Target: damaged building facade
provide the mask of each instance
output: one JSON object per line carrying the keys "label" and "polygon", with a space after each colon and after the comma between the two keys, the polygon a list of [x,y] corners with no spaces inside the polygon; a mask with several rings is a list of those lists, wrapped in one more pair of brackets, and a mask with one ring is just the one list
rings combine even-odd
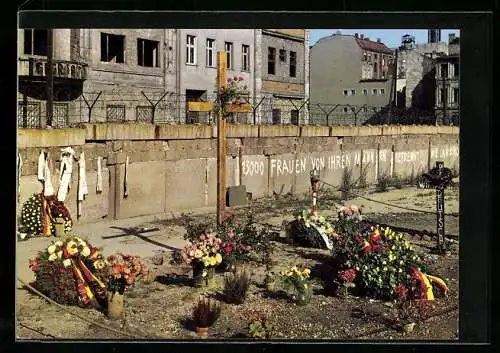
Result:
{"label": "damaged building facade", "polygon": [[[298,121],[297,115],[291,107],[301,108],[308,97],[308,30],[215,29],[20,29],[18,37],[18,72],[19,76],[18,109],[18,127],[60,127],[88,122],[187,123],[206,123],[214,121],[211,112],[192,112],[188,110],[188,102],[211,101],[215,100],[217,68],[216,53],[223,50],[226,54],[228,78],[234,75],[242,76],[249,93],[249,101],[255,108],[253,113],[240,113],[230,118],[235,122],[248,123],[272,120],[272,113],[281,117],[275,123]],[[275,46],[277,60],[281,60],[285,51],[286,61],[276,62],[274,75],[268,72],[270,64],[269,48]],[[279,99],[286,100],[288,109],[279,106]],[[49,61],[53,62],[53,75],[48,71]],[[46,98],[50,97],[49,87],[53,87],[52,102]],[[306,114],[302,114],[302,122],[307,120]],[[264,97],[271,104],[268,110]],[[48,56],[51,47],[52,58]]]}

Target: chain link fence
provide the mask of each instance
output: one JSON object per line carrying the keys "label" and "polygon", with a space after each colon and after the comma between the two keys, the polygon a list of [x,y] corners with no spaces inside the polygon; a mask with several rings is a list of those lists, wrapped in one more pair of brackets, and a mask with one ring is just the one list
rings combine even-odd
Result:
{"label": "chain link fence", "polygon": [[[70,102],[54,102],[52,127],[61,128],[87,123],[132,123],[155,124],[210,124],[216,122],[216,115],[211,109],[210,103],[215,103],[216,94],[197,94],[180,95],[172,92],[156,91],[134,91],[111,90],[103,91],[84,92],[79,98]],[[231,113],[228,118],[229,123],[280,125],[351,125],[358,126],[365,125],[398,124],[407,125],[411,124],[422,125],[459,125],[460,113],[458,109],[421,110],[413,108],[406,109],[398,107],[384,106],[350,105],[330,103],[317,103],[302,99],[277,98],[272,96],[263,96],[259,97],[243,97],[237,104],[249,104],[249,113]],[[18,107],[18,126],[25,128],[40,128],[46,116],[45,111],[46,102],[42,101],[30,102],[24,104],[20,101]],[[197,105],[204,108],[194,108],[189,102],[208,103]]]}

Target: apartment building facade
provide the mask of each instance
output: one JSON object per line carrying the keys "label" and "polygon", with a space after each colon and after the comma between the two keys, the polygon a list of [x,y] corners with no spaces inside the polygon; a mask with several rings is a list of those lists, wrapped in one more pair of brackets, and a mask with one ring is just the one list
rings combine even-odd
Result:
{"label": "apartment building facade", "polygon": [[[249,95],[248,99],[256,95],[255,74],[256,69],[255,60],[255,29],[178,29],[176,38],[179,44],[177,48],[179,55],[178,75],[176,87],[178,94],[185,99],[186,104],[190,101],[214,101],[216,96],[217,62],[217,52],[222,51],[226,54],[227,77],[240,76],[244,79],[243,83],[247,88]],[[215,120],[211,113],[195,112],[189,112],[186,107],[186,123],[203,123]],[[250,123],[253,117],[251,113],[237,113],[228,117],[232,122]]]}
{"label": "apartment building facade", "polygon": [[442,56],[436,59],[436,79],[436,102],[435,109],[436,115],[440,121],[446,124],[459,125],[460,105],[460,59],[459,52],[451,55]]}
{"label": "apartment building facade", "polygon": [[[359,115],[360,121],[367,119],[375,112],[384,109],[391,101],[392,97],[391,92],[392,84],[394,52],[379,40],[375,41],[365,38],[363,34],[347,35],[337,32],[337,33],[321,39],[311,48],[310,71],[310,101],[312,105],[334,106],[339,114],[351,115],[355,113]],[[325,115],[322,111],[318,115]]]}
{"label": "apartment building facade", "polygon": [[257,75],[258,85],[261,89],[259,100],[261,104],[260,117],[267,119],[267,123],[279,124],[286,123],[303,124],[308,122],[308,111],[305,106],[309,98],[309,31],[302,29],[263,29],[256,31],[256,42],[260,44],[261,63],[260,68],[260,75]]}

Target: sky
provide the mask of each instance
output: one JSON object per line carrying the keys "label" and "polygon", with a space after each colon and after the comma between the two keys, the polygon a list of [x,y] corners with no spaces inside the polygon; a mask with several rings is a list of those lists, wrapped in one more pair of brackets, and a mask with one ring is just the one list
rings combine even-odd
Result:
{"label": "sky", "polygon": [[[428,34],[427,30],[417,29],[310,29],[310,46],[314,45],[319,39],[330,35],[340,31],[345,34],[363,33],[367,37],[374,41],[378,38],[388,47],[391,48],[399,47],[401,44],[401,37],[405,34],[414,35],[416,44],[423,43],[427,43]],[[461,36],[459,30],[441,30],[441,41],[448,42],[448,33],[455,33],[457,37]]]}

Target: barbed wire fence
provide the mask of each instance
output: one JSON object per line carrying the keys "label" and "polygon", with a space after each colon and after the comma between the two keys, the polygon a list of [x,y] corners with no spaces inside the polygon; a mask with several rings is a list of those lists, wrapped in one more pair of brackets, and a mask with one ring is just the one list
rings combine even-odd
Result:
{"label": "barbed wire fence", "polygon": [[[188,95],[162,91],[138,91],[109,90],[83,92],[76,100],[69,102],[54,102],[52,128],[70,127],[86,123],[132,123],[155,124],[209,124],[217,122],[215,114],[210,111],[191,111],[188,106],[188,102],[202,102],[213,103],[216,99],[216,94]],[[459,126],[459,109],[437,110],[393,107],[389,105],[382,107],[328,103],[319,103],[301,99],[279,98],[271,96],[262,96],[258,97],[243,97],[244,102],[250,105],[251,111],[247,113],[231,113],[228,119],[230,123],[276,125],[351,125],[355,126],[391,124],[412,125],[452,125]],[[46,101],[30,101],[23,103],[21,99],[18,103],[18,128],[40,128],[44,125]]]}

